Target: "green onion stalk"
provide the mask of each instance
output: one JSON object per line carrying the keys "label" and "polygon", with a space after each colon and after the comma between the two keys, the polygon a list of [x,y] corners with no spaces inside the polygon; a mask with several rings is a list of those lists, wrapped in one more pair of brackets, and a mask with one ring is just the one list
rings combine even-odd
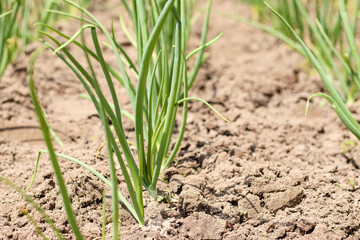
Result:
{"label": "green onion stalk", "polygon": [[[316,93],[309,97],[306,108],[306,113],[308,109],[310,101],[313,97],[320,96],[327,100],[331,105],[341,120],[350,131],[360,140],[360,127],[358,123],[352,115],[341,97],[341,95],[337,89],[331,74],[328,71],[327,64],[323,62],[321,58],[311,50],[303,40],[284,18],[273,8],[267,3],[265,3],[274,14],[276,16],[280,19],[293,35],[296,40],[301,46],[306,56],[319,74],[323,83],[329,94],[321,93]],[[343,28],[345,32],[347,45],[350,50],[351,57],[351,62],[349,62],[350,58],[342,59],[341,54],[337,52],[336,48],[329,43],[331,49],[343,64],[344,68],[352,69],[351,65],[354,65],[354,70],[348,70],[354,72],[358,80],[360,76],[360,56],[356,45],[353,26],[351,24],[348,11],[344,0],[338,0],[338,7],[340,12],[341,22]],[[324,38],[327,42],[329,41],[323,27],[319,21],[316,22]]]}
{"label": "green onion stalk", "polygon": [[[157,199],[157,184],[161,172],[173,162],[179,150],[185,132],[189,101],[198,100],[215,110],[203,100],[195,97],[189,97],[188,93],[195,80],[201,66],[204,61],[204,49],[220,38],[221,34],[207,42],[207,37],[212,1],[207,2],[201,40],[198,48],[188,52],[188,43],[193,20],[193,6],[195,1],[173,0],[163,1],[159,0],[151,1],[135,0],[122,2],[126,13],[119,15],[120,26],[137,53],[136,59],[132,59],[125,48],[116,40],[116,32],[112,24],[110,32],[94,15],[74,2],[69,0],[63,1],[81,12],[81,16],[72,15],[61,11],[51,11],[56,14],[71,16],[82,23],[81,28],[72,36],[68,36],[50,25],[45,23],[40,23],[36,26],[55,32],[62,41],[47,32],[40,29],[39,33],[47,38],[43,41],[44,45],[49,48],[73,71],[84,87],[87,93],[85,97],[91,100],[95,107],[100,118],[104,129],[110,173],[110,181],[105,178],[89,166],[73,158],[56,153],[53,158],[61,157],[77,163],[97,176],[112,189],[113,223],[118,222],[118,199],[122,201],[142,227],[145,223],[143,197],[143,188],[147,191],[152,198]],[[129,143],[123,127],[123,116],[134,122],[137,154],[133,154],[130,149]],[[116,88],[120,85],[125,88],[133,110],[133,114],[120,108],[119,97]],[[103,48],[98,39],[99,33],[106,37],[106,42],[104,46],[110,48],[116,59],[116,65],[112,66],[104,59]],[[118,174],[115,168],[116,161],[119,165],[128,190],[129,200],[117,190]],[[67,45],[73,45],[81,49],[85,55],[86,63],[81,63],[67,49]],[[99,73],[94,71],[94,64],[100,65],[110,96],[105,96],[98,77]],[[182,120],[176,142],[172,146],[176,117],[180,112],[182,108]],[[90,31],[92,47],[86,44],[83,36],[80,41],[76,39],[86,31]],[[118,226],[114,223],[113,236],[118,236]],[[189,60],[196,55],[196,58],[191,66]],[[136,79],[135,84],[130,78]],[[126,23],[124,19],[131,19]],[[51,153],[50,148],[46,153]]]}
{"label": "green onion stalk", "polygon": [[[286,0],[280,1],[270,0],[268,3],[288,24],[307,45],[312,51],[325,70],[328,76],[335,83],[335,87],[342,100],[349,105],[355,102],[360,93],[359,77],[351,63],[352,59],[351,49],[347,41],[343,39],[343,32],[350,29],[356,39],[357,33],[357,23],[360,4],[360,0],[349,0],[344,2],[348,7],[349,27],[345,28],[337,1],[323,0],[310,1],[298,0]],[[259,14],[263,14],[262,21],[257,21],[235,16],[229,16],[247,24],[254,26],[273,35],[306,57],[307,55],[303,48],[285,24],[275,14],[269,15],[269,11],[266,11],[266,6],[263,2],[259,7]]]}
{"label": "green onion stalk", "polygon": [[[25,46],[30,43],[35,41],[39,36],[32,26],[39,21],[49,24],[59,20],[58,16],[53,14],[48,10],[69,12],[70,8],[63,4],[57,4],[58,0],[1,0],[0,3],[0,81],[7,68],[20,54],[24,52]],[[90,5],[89,0],[81,0],[80,3],[83,7]]]}

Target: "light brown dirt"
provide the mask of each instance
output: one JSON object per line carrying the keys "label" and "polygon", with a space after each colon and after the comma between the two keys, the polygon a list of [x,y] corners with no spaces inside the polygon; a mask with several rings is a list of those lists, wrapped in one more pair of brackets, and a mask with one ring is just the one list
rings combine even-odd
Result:
{"label": "light brown dirt", "polygon": [[[140,229],[135,221],[124,209],[120,211],[122,239],[360,239],[360,193],[359,146],[349,147],[343,155],[345,143],[356,139],[345,128],[329,105],[323,105],[321,99],[315,99],[311,105],[308,117],[304,116],[306,100],[312,93],[324,91],[319,78],[307,67],[303,58],[274,38],[256,29],[214,14],[211,21],[210,38],[224,31],[222,39],[208,49],[210,57],[202,69],[190,95],[200,97],[210,102],[214,107],[231,120],[232,124],[227,124],[201,103],[191,102],[187,130],[181,151],[175,162],[164,174],[165,181],[161,181],[158,186],[159,192],[173,199],[171,203],[146,200],[146,226]],[[64,64],[47,51],[39,60],[36,69],[37,89],[50,123],[65,143],[64,147],[57,147],[57,151],[78,158],[108,176],[106,151],[102,150],[98,158],[94,157],[97,149],[104,139],[101,124],[91,103],[77,96],[84,91],[80,83]],[[27,54],[14,64],[0,84],[0,175],[9,178],[22,188],[27,186],[31,178],[38,149],[44,148],[41,135],[30,98],[26,78]],[[109,192],[100,181],[85,170],[62,159],[61,164],[77,218],[86,239],[91,239],[101,236],[101,193],[104,188]],[[55,240],[54,233],[35,210],[14,191],[2,184],[0,207],[0,239],[39,239],[34,227],[20,211],[23,207],[33,216],[47,236]],[[28,194],[34,198],[54,220],[67,239],[73,238],[65,216],[50,162],[44,155],[40,162],[38,175]],[[244,16],[250,16],[248,9],[235,1],[215,1],[214,9]],[[108,13],[93,9],[105,22],[117,17],[116,12]],[[194,47],[199,43],[200,24],[195,29],[190,45]],[[108,217],[107,234],[111,234],[110,199],[108,199]],[[62,27],[69,32],[75,31],[77,26],[68,27],[65,22]],[[126,122],[125,129],[129,132],[133,131],[131,124]],[[130,105],[125,98],[122,103],[127,109]],[[359,112],[354,105],[353,112],[360,119]],[[121,185],[122,192],[126,192],[125,186]]]}

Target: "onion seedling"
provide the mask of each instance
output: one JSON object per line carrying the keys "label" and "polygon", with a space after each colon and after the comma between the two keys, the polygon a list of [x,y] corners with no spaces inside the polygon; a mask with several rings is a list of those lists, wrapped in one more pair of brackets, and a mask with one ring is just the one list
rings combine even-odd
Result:
{"label": "onion seedling", "polygon": [[[55,0],[41,0],[37,1],[27,0],[1,0],[0,3],[0,81],[8,65],[16,59],[19,54],[23,52],[26,45],[27,44],[35,40],[38,36],[33,28],[33,24],[38,21],[44,22],[50,24],[59,19],[58,16],[50,13],[52,11],[56,11],[60,10],[65,12],[71,10],[64,7],[68,5],[57,4]],[[89,0],[80,0],[81,4],[86,7],[89,3]]]}
{"label": "onion seedling", "polygon": [[[330,77],[336,83],[335,86],[341,98],[348,104],[352,104],[357,98],[360,92],[360,86],[359,77],[348,62],[348,56],[351,55],[349,46],[343,39],[343,33],[346,30],[342,24],[342,20],[339,7],[336,1],[321,1],[288,0],[284,1],[268,1],[275,11],[279,13],[294,30],[307,44]],[[257,7],[260,8],[261,14],[265,14],[262,22],[255,21],[235,16],[230,16],[238,20],[256,27],[265,31],[275,36],[306,57],[306,53],[293,35],[277,16],[271,17],[267,16],[264,11],[265,3]],[[360,6],[360,0],[350,0],[346,3],[352,8],[352,18],[348,28],[356,38],[357,32],[357,27],[358,13]],[[266,25],[266,21],[271,21],[271,26]]]}
{"label": "onion seedling", "polygon": [[[117,41],[114,26],[109,32],[90,12],[69,0],[63,1],[79,10],[84,18],[61,12],[57,14],[65,14],[81,21],[85,24],[72,36],[68,36],[47,24],[42,23],[37,25],[52,30],[65,40],[64,44],[50,34],[40,30],[39,32],[49,39],[43,42],[68,65],[82,83],[97,111],[104,128],[110,171],[110,181],[100,175],[89,166],[77,160],[67,156],[61,156],[86,168],[105,182],[112,190],[113,223],[118,221],[118,198],[122,201],[141,225],[145,225],[143,199],[143,187],[153,199],[157,199],[157,191],[156,186],[159,178],[160,172],[172,163],[178,152],[185,132],[188,107],[188,101],[199,100],[212,107],[204,101],[198,98],[188,97],[188,92],[194,81],[203,62],[204,49],[216,41],[221,35],[210,41],[206,42],[212,0],[208,1],[200,46],[193,51],[186,55],[191,26],[193,1],[173,0],[163,1],[159,0],[153,1],[133,0],[130,5],[126,0],[122,1],[134,28],[135,37],[131,35],[121,16],[120,24],[137,52],[137,66],[134,59],[130,58],[127,50]],[[132,154],[122,123],[122,117],[131,115],[122,110],[119,103],[119,97],[116,91],[116,81],[126,89],[134,114],[130,118],[134,121],[137,155]],[[111,49],[116,58],[118,73],[116,69],[106,62],[98,37],[98,33],[103,34],[107,40],[106,46]],[[117,190],[117,175],[115,167],[115,159],[119,163],[121,171],[127,187],[131,204]],[[82,49],[86,57],[87,69],[65,48],[71,44]],[[95,73],[92,62],[100,65],[110,96],[111,102],[101,89],[99,79]],[[182,104],[182,121],[175,144],[171,147],[176,118]],[[77,42],[76,38],[82,34],[86,29],[90,30],[93,50],[83,41]],[[197,57],[192,68],[188,71],[189,59],[197,53]],[[117,240],[118,230],[116,223],[113,227],[113,237]],[[135,85],[130,79],[130,73],[137,79]]]}
{"label": "onion seedling", "polygon": [[[354,118],[344,102],[335,86],[332,76],[327,70],[327,66],[319,57],[319,56],[313,53],[303,40],[283,17],[274,9],[267,3],[265,3],[269,8],[285,25],[291,32],[303,49],[304,52],[307,57],[319,74],[324,85],[329,93],[329,95],[322,93],[317,93],[309,97],[306,108],[306,113],[309,106],[309,102],[313,97],[320,96],[326,99],[331,105],[341,120],[350,131],[360,140],[360,127],[358,123]],[[348,12],[344,0],[338,0],[341,18],[341,22],[343,26],[346,33],[347,41],[353,61],[347,63],[350,69],[352,64],[355,66],[356,74],[360,74],[360,56],[355,43],[355,39],[348,15]]]}
{"label": "onion seedling", "polygon": [[[27,11],[22,1],[18,0],[16,1],[2,0],[0,3],[0,80],[3,75],[7,66],[14,60],[17,54],[19,48],[18,43],[19,32],[21,32],[22,25],[18,22],[27,21],[26,15],[24,13]],[[26,31],[20,37],[21,42],[26,42],[27,36]]]}

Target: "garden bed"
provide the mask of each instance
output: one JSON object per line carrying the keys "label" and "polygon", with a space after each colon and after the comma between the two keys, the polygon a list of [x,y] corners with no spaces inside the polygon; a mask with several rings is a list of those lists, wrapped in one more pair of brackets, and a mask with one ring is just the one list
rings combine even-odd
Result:
{"label": "garden bed", "polygon": [[[190,92],[190,96],[200,97],[209,102],[233,123],[228,124],[200,102],[190,102],[188,123],[182,147],[176,160],[164,173],[158,187],[161,198],[156,202],[147,197],[145,209],[146,226],[141,228],[136,221],[123,207],[120,211],[121,239],[360,239],[360,165],[358,147],[344,147],[357,140],[344,126],[328,104],[324,105],[321,99],[313,99],[308,116],[304,116],[306,101],[311,94],[324,91],[320,79],[301,56],[273,37],[256,29],[218,15],[214,12],[210,21],[209,40],[224,31],[224,36],[207,50],[210,56]],[[40,57],[35,69],[36,84],[40,98],[51,125],[65,143],[65,147],[57,147],[57,151],[79,159],[109,177],[105,149],[97,150],[104,140],[101,123],[91,102],[78,96],[85,91],[81,84],[59,59],[48,51]],[[26,74],[29,56],[36,46],[28,46],[26,56],[21,57],[7,72],[0,86],[0,174],[25,189],[31,180],[38,150],[45,148],[28,89]],[[65,160],[60,160],[78,222],[87,240],[101,236],[103,183],[84,169]],[[35,210],[16,192],[2,184],[0,207],[0,239],[41,239],[36,234],[35,228],[20,210],[24,208],[33,216],[48,237],[56,238],[51,229]],[[44,155],[40,161],[38,174],[33,185],[28,192],[54,220],[67,239],[73,238],[62,207],[62,200],[56,185],[50,161]],[[248,8],[236,1],[214,1],[214,10],[250,17]],[[99,0],[91,10],[106,23],[118,18],[113,1],[108,1],[100,7]],[[194,49],[200,41],[201,24],[194,29],[190,45]],[[108,198],[108,213],[107,235],[111,235],[111,202]],[[63,22],[63,30],[72,34],[78,27]],[[129,132],[134,132],[132,124],[125,121],[124,129]],[[121,105],[128,109],[130,103],[124,98]],[[356,118],[360,118],[359,110],[354,106],[353,111]],[[124,194],[126,186],[122,180],[120,187]],[[105,188],[109,199],[110,190]]]}

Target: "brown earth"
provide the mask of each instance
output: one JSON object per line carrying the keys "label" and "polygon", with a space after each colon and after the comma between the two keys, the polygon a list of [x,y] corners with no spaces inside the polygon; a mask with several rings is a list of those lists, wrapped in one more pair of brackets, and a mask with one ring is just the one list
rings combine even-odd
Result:
{"label": "brown earth", "polygon": [[[253,28],[214,14],[211,21],[210,38],[224,31],[223,38],[207,50],[211,57],[202,69],[190,95],[200,97],[208,101],[218,110],[231,120],[233,124],[227,124],[201,103],[191,102],[187,129],[182,148],[175,162],[163,175],[168,180],[158,183],[159,192],[167,197],[161,202],[146,200],[146,227],[141,228],[124,209],[120,210],[122,239],[360,239],[360,192],[359,147],[343,147],[348,143],[357,143],[354,137],[345,128],[331,108],[320,99],[314,99],[308,117],[304,116],[306,100],[312,93],[324,91],[320,80],[307,66],[303,58],[274,38]],[[103,148],[98,157],[93,157],[104,140],[102,127],[92,103],[78,97],[84,90],[79,82],[63,63],[49,52],[45,52],[37,62],[36,77],[38,92],[51,125],[65,143],[65,147],[57,147],[57,151],[79,159],[108,176],[106,152]],[[20,58],[9,70],[0,85],[0,175],[8,178],[25,190],[31,179],[37,153],[44,146],[29,94],[26,76],[26,70],[29,54],[35,48],[30,46],[26,55]],[[87,240],[101,236],[101,207],[103,184],[97,178],[78,166],[65,160],[60,160],[77,219]],[[1,183],[0,218],[0,239],[41,239],[36,233],[35,228],[20,210],[26,208],[47,236],[55,240],[55,236],[49,226],[34,209],[16,191]],[[45,155],[40,161],[38,174],[32,187],[28,192],[55,221],[56,225],[67,239],[73,239],[62,205],[50,162]],[[235,1],[226,0],[214,2],[214,9],[249,17],[249,9]],[[111,2],[106,0],[99,10],[91,9],[106,23],[118,17]],[[200,24],[195,29],[190,46],[194,47],[199,43]],[[108,198],[107,213],[108,217],[107,232],[111,237],[111,204]],[[72,34],[79,26],[63,23],[63,29]],[[132,124],[124,122],[126,131],[133,132]],[[129,108],[127,99],[121,99],[123,106]],[[359,112],[354,105],[353,112],[360,119]],[[125,186],[121,185],[122,192],[126,192]]]}

